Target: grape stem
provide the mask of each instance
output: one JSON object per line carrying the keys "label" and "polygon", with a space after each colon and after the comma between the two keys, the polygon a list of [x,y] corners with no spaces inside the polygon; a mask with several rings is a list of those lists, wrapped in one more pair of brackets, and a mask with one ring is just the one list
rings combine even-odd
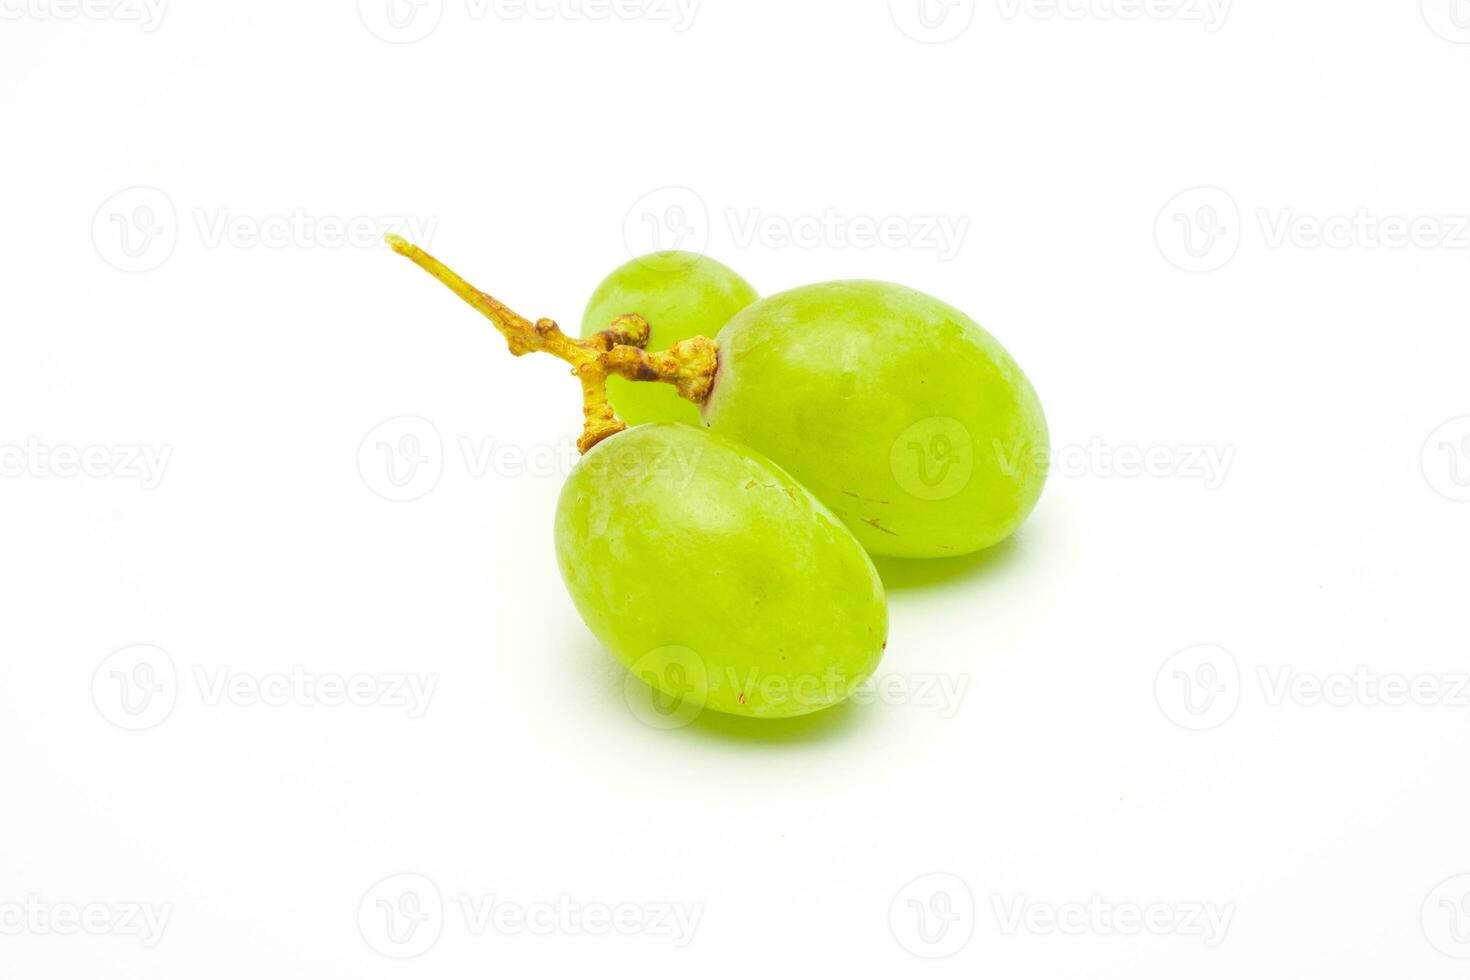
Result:
{"label": "grape stem", "polygon": [[506,339],[511,353],[516,356],[538,351],[548,353],[572,365],[572,374],[579,378],[583,392],[584,431],[577,444],[584,455],[600,441],[627,428],[608,400],[607,379],[613,375],[635,381],[665,382],[674,385],[681,397],[702,405],[710,394],[719,357],[714,340],[700,336],[681,341],[661,353],[645,351],[651,328],[637,313],[617,317],[610,328],[585,339],[567,337],[554,320],[542,319],[533,322],[521,316],[490,295],[477,289],[426,251],[392,233],[384,237],[395,252],[410,259],[492,322]]}

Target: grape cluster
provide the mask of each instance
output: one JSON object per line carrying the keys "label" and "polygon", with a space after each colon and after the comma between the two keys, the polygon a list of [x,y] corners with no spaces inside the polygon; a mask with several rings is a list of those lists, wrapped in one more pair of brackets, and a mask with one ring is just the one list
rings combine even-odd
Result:
{"label": "grape cluster", "polygon": [[843,281],[804,286],[762,299],[735,271],[707,257],[673,251],[646,256],[616,269],[592,294],[578,338],[569,338],[550,320],[530,322],[473,287],[416,246],[390,236],[390,243],[486,315],[507,336],[512,352],[547,351],[571,363],[584,391],[584,454],[558,500],[555,535],[558,563],[573,602],[591,631],[633,673],[678,702],[752,718],[793,718],[839,703],[874,672],[886,646],[888,623],[884,589],[870,555],[913,558],[955,557],[992,546],[1013,533],[1035,506],[1045,481],[1049,434],[1039,398],[1004,347],[965,314],[921,292],[887,282]]}

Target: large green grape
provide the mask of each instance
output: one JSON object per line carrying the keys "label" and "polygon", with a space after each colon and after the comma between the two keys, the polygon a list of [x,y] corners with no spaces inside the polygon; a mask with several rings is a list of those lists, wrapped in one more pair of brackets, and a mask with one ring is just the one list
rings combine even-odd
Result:
{"label": "large green grape", "polygon": [[754,451],[706,430],[677,423],[635,427],[604,440],[583,458],[566,483],[558,505],[555,536],[558,561],[572,599],[591,631],[623,664],[675,702],[744,716],[774,718],[802,715],[843,701],[877,667],[887,637],[887,613],[883,587],[867,554],[846,527],[787,473]]}
{"label": "large green grape", "polygon": [[1042,407],[1028,379],[1003,347],[964,313],[916,290],[878,281],[843,281],[806,286],[767,298],[739,313],[720,333],[721,365],[703,415],[712,428],[759,451],[786,468],[849,525],[873,554],[903,557],[956,556],[991,546],[1012,534],[1036,504],[1045,481],[1050,445]]}
{"label": "large green grape", "polygon": [[[582,337],[608,329],[616,317],[627,314],[639,314],[650,324],[649,350],[663,350],[687,338],[701,335],[713,338],[731,317],[758,299],[758,294],[743,278],[718,261],[693,253],[668,251],[653,253],[631,261],[611,273],[593,293],[582,319]],[[655,421],[680,421],[699,425],[699,407],[680,397],[671,386],[634,383],[620,378],[612,378],[608,388],[610,399],[622,418],[632,426]]]}

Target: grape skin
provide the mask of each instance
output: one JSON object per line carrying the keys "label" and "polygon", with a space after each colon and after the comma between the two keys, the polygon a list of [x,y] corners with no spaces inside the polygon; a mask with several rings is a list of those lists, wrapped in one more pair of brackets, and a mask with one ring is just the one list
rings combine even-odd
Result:
{"label": "grape skin", "polygon": [[[609,328],[616,316],[638,313],[650,324],[649,351],[666,349],[678,341],[701,335],[712,338],[734,315],[758,299],[758,293],[737,273],[715,260],[689,252],[665,251],[640,257],[616,269],[599,285],[586,306],[581,329],[583,338]],[[621,378],[612,378],[608,388],[610,400],[623,420],[631,425],[660,421],[700,424],[699,409],[668,386],[631,382]]]}
{"label": "grape skin", "polygon": [[[579,463],[565,485],[557,509],[555,539],[559,566],[573,602],[591,631],[624,664],[672,697],[690,697],[717,711],[757,718],[781,718],[810,713],[840,702],[876,669],[886,642],[888,621],[884,591],[870,558],[846,527],[789,475],[756,452],[707,430],[679,424],[651,424],[630,429],[601,442]],[[668,650],[694,652],[703,676],[696,683],[685,663],[670,677]]]}
{"label": "grape skin", "polygon": [[910,558],[956,556],[989,547],[1008,537],[1035,507],[1046,478],[1049,438],[1042,407],[1028,379],[1003,347],[964,313],[932,297],[900,285],[870,281],[843,281],[806,286],[766,298],[738,314],[720,333],[721,364],[703,418],[716,430],[759,451],[786,468],[847,523],[872,554]]}

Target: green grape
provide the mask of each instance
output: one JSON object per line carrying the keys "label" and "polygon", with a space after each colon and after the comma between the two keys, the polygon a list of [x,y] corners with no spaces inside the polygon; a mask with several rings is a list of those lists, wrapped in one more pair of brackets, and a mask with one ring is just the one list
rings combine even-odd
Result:
{"label": "green grape", "polygon": [[[640,314],[650,325],[649,350],[662,350],[678,341],[701,335],[713,338],[731,317],[758,299],[756,291],[736,273],[719,262],[692,252],[657,252],[629,262],[611,273],[594,292],[583,315],[582,336],[587,337],[609,328],[615,318],[627,314]],[[699,425],[699,408],[666,386],[634,383],[621,378],[611,378],[608,387],[609,397],[621,416],[630,426],[657,421],[680,421]]]}
{"label": "green grape", "polygon": [[714,429],[763,453],[786,468],[846,523],[873,554],[912,558],[960,555],[991,546],[1011,535],[1035,506],[1046,478],[1050,442],[1041,405],[1028,379],[1003,347],[964,313],[916,290],[882,282],[850,281],[810,285],[769,297],[738,314],[719,335],[720,365],[703,417]]}
{"label": "green grape", "polygon": [[591,632],[630,670],[677,703],[757,718],[783,718],[809,713],[841,702],[876,669],[886,642],[887,614],[883,587],[867,554],[846,527],[787,473],[757,453],[710,431],[680,424],[660,423],[633,428],[600,442],[580,462],[567,481],[557,508],[555,541],[559,565],[571,597]]}

